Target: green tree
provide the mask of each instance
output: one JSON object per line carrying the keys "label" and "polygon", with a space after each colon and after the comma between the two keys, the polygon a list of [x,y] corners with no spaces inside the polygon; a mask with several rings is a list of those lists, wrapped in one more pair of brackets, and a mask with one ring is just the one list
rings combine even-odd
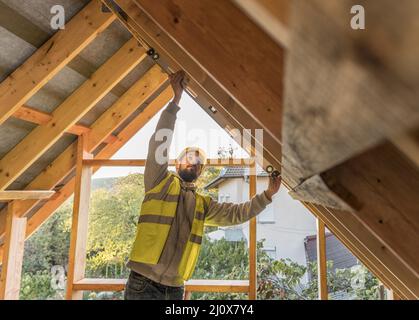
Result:
{"label": "green tree", "polygon": [[88,256],[87,263],[87,272],[89,276],[99,277],[118,278],[125,277],[129,274],[125,266],[135,235],[139,213],[141,203],[144,197],[144,186],[142,174],[132,174],[128,176],[118,179],[114,186],[110,189],[98,189],[93,193],[89,218]]}
{"label": "green tree", "polygon": [[56,265],[64,267],[68,264],[68,257],[70,233],[72,206],[72,202],[69,201],[59,208],[55,214],[46,222],[40,227],[38,231],[25,242],[24,258],[22,272],[21,293],[20,295],[21,299],[52,299],[61,297],[61,292],[54,290],[51,286],[51,268]]}

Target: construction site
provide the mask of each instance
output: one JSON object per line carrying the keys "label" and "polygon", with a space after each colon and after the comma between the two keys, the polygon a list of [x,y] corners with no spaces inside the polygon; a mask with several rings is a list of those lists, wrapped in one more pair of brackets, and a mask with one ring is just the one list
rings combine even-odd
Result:
{"label": "construction site", "polygon": [[[186,76],[185,94],[200,112],[242,147],[247,156],[218,159],[211,153],[205,164],[214,169],[206,187],[218,186],[241,167],[240,175],[247,175],[245,194],[250,198],[256,195],[259,176],[281,175],[281,190],[306,210],[315,221],[315,235],[306,241],[315,241],[315,299],[328,300],[331,293],[328,277],[326,239],[329,232],[366,268],[386,292],[386,300],[417,300],[419,296],[419,21],[419,1],[326,0],[0,0],[0,299],[17,300],[29,297],[24,288],[32,286],[25,260],[38,261],[41,253],[29,241],[49,223],[68,205],[67,240],[48,239],[49,251],[60,250],[52,241],[65,242],[65,258],[54,264],[63,264],[62,300],[85,300],[87,292],[124,292],[127,275],[115,267],[103,269],[104,278],[89,271],[102,249],[90,249],[92,229],[89,218],[99,207],[91,195],[97,188],[91,177],[104,168],[146,166],[146,156],[112,158],[135,136],[147,149],[148,140],[137,134],[165,109],[174,96],[169,76],[182,69]],[[198,293],[234,293],[251,300],[266,298],[261,280],[264,276],[258,266],[258,220],[254,217],[248,222],[245,275],[235,279],[208,279],[194,275],[184,283],[185,301]],[[114,234],[109,222],[104,228],[109,236]],[[279,201],[275,213],[281,221],[281,205]],[[279,288],[275,297],[288,297]],[[139,210],[130,219],[138,222]],[[264,172],[256,175],[256,166]],[[176,164],[173,157],[168,165]]]}

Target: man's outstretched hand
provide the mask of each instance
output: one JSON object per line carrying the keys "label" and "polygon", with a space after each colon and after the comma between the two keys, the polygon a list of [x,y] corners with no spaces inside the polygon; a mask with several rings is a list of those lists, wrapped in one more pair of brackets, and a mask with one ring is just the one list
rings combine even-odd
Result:
{"label": "man's outstretched hand", "polygon": [[265,190],[265,194],[270,201],[272,201],[272,196],[277,193],[280,187],[281,183],[281,176],[276,176],[278,177],[269,177],[269,183],[268,188],[269,189]]}
{"label": "man's outstretched hand", "polygon": [[170,82],[173,90],[174,92],[174,97],[173,102],[179,105],[180,100],[186,83],[185,80],[185,71],[181,70],[169,75]]}

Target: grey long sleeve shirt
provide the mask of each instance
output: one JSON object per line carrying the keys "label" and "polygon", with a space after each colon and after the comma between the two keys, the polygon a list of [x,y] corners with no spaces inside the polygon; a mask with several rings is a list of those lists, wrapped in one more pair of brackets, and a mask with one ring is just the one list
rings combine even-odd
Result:
{"label": "grey long sleeve shirt", "polygon": [[[156,282],[169,286],[183,286],[183,279],[178,273],[178,268],[183,252],[188,240],[191,230],[195,207],[195,185],[181,180],[181,192],[175,218],[171,226],[167,240],[159,261],[156,265],[147,264],[129,261],[128,266],[134,271]],[[144,174],[144,183],[146,192],[151,189],[164,179],[168,172],[168,155],[176,119],[176,115],[180,108],[172,101],[162,113],[157,125],[155,132],[150,139],[147,159]],[[220,203],[212,199],[205,215],[205,224],[219,226],[229,226],[244,223],[264,210],[265,207],[271,202],[266,196],[264,192],[241,204],[227,203]],[[165,152],[161,151],[166,148]]]}

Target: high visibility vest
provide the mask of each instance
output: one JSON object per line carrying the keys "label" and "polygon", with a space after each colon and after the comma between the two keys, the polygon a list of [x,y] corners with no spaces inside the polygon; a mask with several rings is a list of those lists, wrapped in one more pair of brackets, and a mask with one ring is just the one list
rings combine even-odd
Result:
{"label": "high visibility vest", "polygon": [[[136,237],[130,256],[130,260],[143,263],[152,264],[157,264],[159,260],[168,237],[170,228],[174,220],[175,216],[181,189],[181,183],[179,177],[170,172],[159,184],[145,194],[141,208]],[[193,222],[190,235],[182,256],[178,271],[184,280],[188,280],[191,276],[194,270],[199,255],[204,229],[204,217],[205,209],[209,204],[210,198],[196,193],[196,203]]]}

